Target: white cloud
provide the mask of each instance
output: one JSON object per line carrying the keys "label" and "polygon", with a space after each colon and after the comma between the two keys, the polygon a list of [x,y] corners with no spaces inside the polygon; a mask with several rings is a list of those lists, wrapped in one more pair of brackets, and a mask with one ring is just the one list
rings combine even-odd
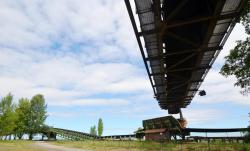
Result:
{"label": "white cloud", "polygon": [[214,120],[218,120],[224,117],[225,116],[223,111],[221,111],[214,109],[194,109],[190,110],[186,109],[183,109],[183,113],[185,117],[187,120],[187,122],[193,125],[198,124],[206,123]]}
{"label": "white cloud", "polygon": [[[106,93],[109,94],[122,94],[127,93],[134,94],[138,93],[142,95],[145,93],[151,93],[149,82],[145,74],[144,69],[128,63],[104,63],[82,64],[77,58],[70,56],[52,56],[48,54],[42,54],[40,59],[38,56],[42,53],[34,53],[28,54],[14,51],[2,50],[0,57],[3,61],[1,65],[2,70],[0,78],[1,89],[1,95],[4,95],[11,91],[17,98],[24,97],[30,97],[37,93],[43,93],[48,100],[49,105],[55,105],[55,103],[61,104],[65,104],[67,99],[69,105],[73,105],[75,103],[69,103],[76,100],[76,98]],[[86,105],[86,103],[76,103],[80,105]],[[56,100],[65,100],[63,103]],[[94,99],[92,103],[97,104]]]}
{"label": "white cloud", "polygon": [[201,97],[197,95],[194,100],[195,103],[208,103],[212,104],[224,102],[229,102],[237,104],[248,105],[250,105],[249,97],[248,96],[244,96],[241,94],[240,93],[240,88],[238,87],[234,87],[234,82],[235,84],[236,80],[234,77],[230,77],[226,78],[219,74],[218,71],[212,69],[208,74],[203,84],[200,89],[200,90],[204,90],[203,89],[207,92],[207,95]]}
{"label": "white cloud", "polygon": [[220,53],[216,61],[215,60],[215,64],[218,66],[222,66],[223,65],[225,61],[224,57],[229,54],[230,50],[234,48],[236,45],[236,41],[238,40],[242,40],[246,39],[247,35],[245,32],[244,26],[240,24],[236,24],[235,28],[234,29],[230,35],[223,48],[223,49]]}
{"label": "white cloud", "polygon": [[120,106],[129,105],[129,102],[127,100],[121,99],[95,99],[91,98],[87,99],[86,98],[82,99],[68,100],[65,99],[63,100],[58,100],[51,103],[50,105],[52,106],[56,105],[54,106]]}
{"label": "white cloud", "polygon": [[79,115],[79,113],[75,112],[49,112],[48,115],[51,116],[64,118],[75,117]]}
{"label": "white cloud", "polygon": [[[88,105],[91,99],[94,104],[116,103],[111,100],[101,100],[98,95],[129,94],[144,95],[144,93],[152,93],[150,87],[144,68],[137,64],[142,61],[137,58],[141,58],[129,18],[123,1],[114,1],[116,0],[104,1],[98,0],[94,1],[72,0],[27,0],[23,1],[1,1],[0,4],[0,62],[0,90],[2,95],[12,92],[16,98],[25,97],[30,97],[37,93],[43,93],[49,104],[56,105],[69,104]],[[125,101],[118,97],[115,101],[119,102],[123,105]],[[82,97],[82,100],[77,99]]]}
{"label": "white cloud", "polygon": [[[54,45],[57,41],[61,50],[73,51],[71,45],[80,44],[98,46],[95,51],[94,49],[88,50],[88,51],[100,57],[98,59],[114,57],[119,57],[115,59],[120,59],[121,55],[116,54],[122,52],[126,59],[131,61],[140,56],[133,32],[125,6],[123,1],[111,1],[104,2],[97,0],[93,1],[75,0],[45,0],[41,1],[39,0],[33,1],[27,0],[22,2],[6,1],[1,1],[1,10],[2,12],[0,16],[1,22],[0,27],[1,25],[0,35],[5,35],[0,37],[0,43],[5,46],[18,49],[37,48],[47,49]],[[105,49],[108,43],[112,43],[112,47],[119,47],[123,51],[115,51],[116,53],[111,53],[111,49]],[[110,54],[109,57],[105,55]]]}

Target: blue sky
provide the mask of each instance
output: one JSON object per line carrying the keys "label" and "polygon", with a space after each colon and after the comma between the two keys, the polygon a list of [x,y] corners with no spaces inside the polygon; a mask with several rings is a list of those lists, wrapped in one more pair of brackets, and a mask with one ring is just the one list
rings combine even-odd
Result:
{"label": "blue sky", "polygon": [[[29,98],[38,93],[44,94],[47,103],[49,116],[46,123],[52,126],[88,132],[91,125],[97,124],[98,118],[102,118],[104,122],[104,135],[117,134],[127,134],[142,126],[141,120],[167,115],[167,111],[161,110],[153,96],[152,89],[149,82],[126,9],[123,1],[111,0],[106,1],[102,0],[26,0],[22,1],[14,0],[0,0],[0,97],[4,96],[9,92],[13,93],[16,103],[21,96]],[[182,111],[188,122],[188,127],[246,127],[248,123],[248,114],[250,107],[249,97],[242,96],[233,85],[235,81],[234,77],[225,78],[218,74],[220,68],[224,61],[224,57],[235,44],[235,40],[246,38],[243,26],[237,25],[227,42],[223,50],[210,71],[201,87],[207,91],[207,95],[203,97],[197,96],[190,105]]]}

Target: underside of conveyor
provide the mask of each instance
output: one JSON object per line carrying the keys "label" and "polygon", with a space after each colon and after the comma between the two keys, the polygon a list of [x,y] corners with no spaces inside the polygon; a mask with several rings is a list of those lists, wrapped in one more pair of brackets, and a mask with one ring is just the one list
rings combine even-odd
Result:
{"label": "underside of conveyor", "polygon": [[[130,5],[129,0],[125,0],[139,46],[142,45],[141,50],[142,56],[148,72],[149,78],[151,82],[155,96],[161,108],[167,110],[171,114],[176,114],[180,112],[180,108],[185,108],[191,102],[208,72],[226,41],[237,21],[242,10],[244,4],[247,0],[134,0],[136,11],[139,21],[139,26],[135,22],[133,13]],[[137,26],[138,26],[141,31],[138,31]]]}

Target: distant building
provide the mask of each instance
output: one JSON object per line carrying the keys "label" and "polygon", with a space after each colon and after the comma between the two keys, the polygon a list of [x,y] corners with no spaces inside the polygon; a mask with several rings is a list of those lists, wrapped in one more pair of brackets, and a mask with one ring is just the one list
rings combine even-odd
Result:
{"label": "distant building", "polygon": [[172,136],[176,138],[176,135],[180,135],[181,133],[181,129],[185,127],[186,125],[186,121],[185,119],[179,120],[176,119],[172,116],[164,116],[166,117],[161,117],[157,118],[144,120],[143,123],[145,138],[147,140],[170,140]]}

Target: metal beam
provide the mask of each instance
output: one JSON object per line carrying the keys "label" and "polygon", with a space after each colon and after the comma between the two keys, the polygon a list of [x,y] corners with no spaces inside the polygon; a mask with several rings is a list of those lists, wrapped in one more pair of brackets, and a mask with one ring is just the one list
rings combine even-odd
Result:
{"label": "metal beam", "polygon": [[[206,69],[210,69],[212,67],[210,66],[206,66],[202,67],[197,67],[199,68],[191,67],[181,68],[177,69],[167,70],[166,74],[170,73],[171,72],[175,72],[188,71],[193,70],[193,71]],[[155,73],[150,73],[150,77],[151,76],[165,75],[165,72],[159,72]]]}
{"label": "metal beam", "polygon": [[185,82],[180,84],[173,87],[169,89],[167,89],[167,93],[168,93],[175,89],[185,86],[188,82],[188,81]]}
{"label": "metal beam", "polygon": [[186,90],[189,91],[198,91],[198,89],[188,89],[190,90]]}
{"label": "metal beam", "polygon": [[215,129],[205,128],[187,128],[183,129],[183,131],[192,132],[200,132],[205,133],[203,132],[211,133],[215,133],[219,132],[217,133],[226,132],[243,132],[250,131],[250,128],[219,128]]}
{"label": "metal beam", "polygon": [[222,20],[226,19],[231,18],[238,15],[239,14],[238,12],[234,12],[234,13],[227,14],[215,17],[211,16],[201,16],[188,19],[187,19],[180,21],[171,22],[167,23],[169,22],[164,22],[163,25],[167,27],[165,28],[168,29],[180,26],[187,25],[199,22],[207,21],[213,19]]}
{"label": "metal beam", "polygon": [[168,31],[166,31],[165,34],[167,34],[167,35],[172,37],[176,39],[177,40],[181,41],[192,46],[196,48],[200,46],[195,42],[193,42],[193,41],[188,39],[184,37],[182,37],[172,32]]}
{"label": "metal beam", "polygon": [[168,73],[168,76],[173,76],[175,78],[179,79],[179,81],[187,81],[188,80],[187,77],[185,77],[179,74],[177,74],[173,72],[174,73]]}
{"label": "metal beam", "polygon": [[[196,49],[192,49],[182,50],[183,51],[179,50],[171,53],[166,53],[163,55],[167,56],[176,55],[188,53],[194,52],[198,53],[199,48],[194,48]],[[201,51],[207,52],[210,51],[214,51],[222,49],[222,47],[220,46],[215,46],[217,47],[211,47],[205,48]]]}
{"label": "metal beam", "polygon": [[[189,89],[188,91],[198,91],[198,89]],[[183,90],[182,91],[175,91],[177,94],[178,92],[182,92]],[[185,90],[184,90],[185,91]]]}
{"label": "metal beam", "polygon": [[166,86],[166,84],[161,84],[163,85],[153,85],[153,87],[159,87]]}
{"label": "metal beam", "polygon": [[170,13],[170,14],[165,18],[169,20],[176,16],[177,13],[185,6],[188,1],[189,0],[183,0],[181,1],[180,1],[176,8],[171,12]]}
{"label": "metal beam", "polygon": [[152,9],[145,9],[140,11],[136,12],[139,14],[147,13],[152,11]]}
{"label": "metal beam", "polygon": [[178,87],[182,87],[189,83],[203,82],[203,80],[188,80],[176,86],[169,89],[168,88],[166,92],[168,93],[175,89],[180,88]]}
{"label": "metal beam", "polygon": [[175,84],[173,85],[181,83],[188,81],[189,80],[177,80],[179,81],[175,81],[167,82],[167,85],[170,85]]}
{"label": "metal beam", "polygon": [[204,82],[202,81],[205,81],[201,79],[199,80],[191,80],[190,83],[191,83]]}
{"label": "metal beam", "polygon": [[[172,51],[171,53],[167,52],[165,53],[161,56],[147,57],[146,60],[148,61],[152,61],[156,60],[163,59],[168,56],[183,54],[190,53],[198,53],[201,51],[198,51],[198,48],[193,48],[195,49],[178,50],[170,50]],[[202,51],[206,52],[220,50],[223,48],[221,46],[217,46],[215,47],[209,47],[202,50]]]}
{"label": "metal beam", "polygon": [[154,76],[165,75],[165,73],[163,72],[159,72],[157,73],[150,73],[150,76]]}
{"label": "metal beam", "polygon": [[177,69],[167,70],[167,73],[172,72],[178,72],[185,71],[194,70],[198,70],[209,69],[212,67],[210,66],[205,66],[203,67],[189,67]]}
{"label": "metal beam", "polygon": [[133,14],[129,0],[124,0],[124,2],[125,2],[128,13],[133,27],[135,35],[136,35],[136,37],[140,50],[141,53],[143,58],[144,64],[146,68],[149,80],[150,80],[151,85],[153,89],[154,95],[156,95],[155,88],[154,90],[153,84],[152,77],[151,79],[149,68],[146,61],[145,56],[142,45],[139,35],[135,20]]}
{"label": "metal beam", "polygon": [[[161,18],[161,0],[153,0],[154,15],[155,19],[155,26],[157,30],[161,28],[162,21]],[[157,50],[159,55],[162,55],[163,53],[162,37],[161,36],[158,32],[157,34],[157,38],[158,48]],[[164,63],[163,60],[160,60],[160,71],[163,72],[165,71]],[[165,82],[165,78],[163,78],[161,80],[163,84]]]}
{"label": "metal beam", "polygon": [[[235,12],[227,14],[226,14],[219,16],[204,16],[196,17],[180,21],[170,22],[171,21],[167,22],[163,22],[162,25],[164,29],[164,30],[161,30],[161,32],[165,31],[165,30],[181,26],[187,25],[195,23],[200,22],[211,20],[217,19],[218,20],[222,20],[232,18],[239,15],[239,12]],[[156,33],[158,31],[156,30],[149,30],[147,31],[139,32],[139,36],[142,36]]]}
{"label": "metal beam", "polygon": [[168,71],[181,64],[190,59],[197,54],[195,53],[193,53],[180,60],[174,64],[169,67],[168,66],[166,70]]}

